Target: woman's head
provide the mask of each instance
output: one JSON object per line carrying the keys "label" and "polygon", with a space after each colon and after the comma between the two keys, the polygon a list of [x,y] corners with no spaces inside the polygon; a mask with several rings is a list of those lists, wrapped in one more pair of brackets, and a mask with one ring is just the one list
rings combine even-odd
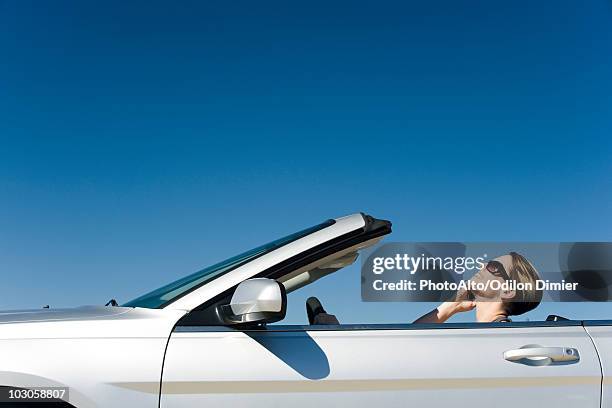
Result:
{"label": "woman's head", "polygon": [[[487,263],[472,279],[474,282],[484,282],[492,280],[497,280],[501,283],[509,280],[518,283],[529,283],[531,288],[521,289],[494,290],[490,288],[486,290],[473,292],[474,299],[477,303],[486,302],[492,302],[501,303],[501,306],[507,315],[519,315],[528,312],[538,306],[542,298],[542,290],[536,290],[536,281],[540,278],[533,265],[523,256],[515,252],[510,252],[509,254],[501,256]],[[489,307],[494,306],[489,303]]]}

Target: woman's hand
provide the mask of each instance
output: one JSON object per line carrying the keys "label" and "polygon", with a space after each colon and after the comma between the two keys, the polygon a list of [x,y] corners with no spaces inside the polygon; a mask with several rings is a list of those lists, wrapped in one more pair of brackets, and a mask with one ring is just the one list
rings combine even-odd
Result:
{"label": "woman's hand", "polygon": [[476,306],[476,302],[468,299],[468,293],[464,291],[458,293],[454,301],[450,301],[444,302],[438,307],[415,321],[415,323],[443,323],[455,314],[473,310]]}
{"label": "woman's hand", "polygon": [[442,323],[447,320],[454,315],[458,313],[465,312],[473,310],[476,306],[476,302],[469,300],[464,300],[462,301],[455,301],[445,302],[440,305],[437,309],[439,313],[439,318]]}

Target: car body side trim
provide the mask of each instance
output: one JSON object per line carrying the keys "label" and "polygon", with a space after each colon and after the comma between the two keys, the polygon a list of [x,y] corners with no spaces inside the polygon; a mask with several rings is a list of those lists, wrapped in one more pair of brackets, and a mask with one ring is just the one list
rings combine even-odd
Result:
{"label": "car body side trim", "polygon": [[[392,379],[338,380],[334,379],[318,380],[234,381],[169,381],[164,383],[163,395],[180,394],[184,395],[195,394],[258,394],[262,393],[271,394],[285,393],[358,392],[417,390],[516,388],[547,387],[564,387],[576,385],[588,385],[599,384],[600,380],[598,376],[549,376],[536,377],[492,378],[475,377],[471,378],[444,378],[424,379],[420,378]],[[148,383],[133,382],[112,384],[121,387],[140,392],[153,393],[155,389]]]}
{"label": "car body side trim", "polygon": [[188,333],[199,332],[277,332],[332,331],[358,331],[381,330],[423,330],[446,329],[476,329],[499,328],[518,328],[541,327],[554,327],[581,326],[583,322],[579,321],[568,320],[555,322],[544,321],[532,322],[502,322],[480,323],[442,323],[426,324],[422,323],[412,324],[352,324],[330,325],[269,325],[265,327],[239,329],[226,326],[176,326],[173,332],[184,332]]}
{"label": "car body side trim", "polygon": [[612,326],[612,320],[584,320],[582,322],[584,326]]}

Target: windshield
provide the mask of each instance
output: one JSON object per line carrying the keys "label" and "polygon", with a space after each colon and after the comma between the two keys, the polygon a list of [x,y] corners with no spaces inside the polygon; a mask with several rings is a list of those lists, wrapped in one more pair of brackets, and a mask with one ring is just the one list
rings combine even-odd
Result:
{"label": "windshield", "polygon": [[289,243],[333,224],[334,220],[329,220],[323,223],[277,240],[246,252],[201,270],[164,286],[128,302],[122,305],[126,307],[160,308],[166,304],[179,298],[193,289],[246,263],[254,259]]}

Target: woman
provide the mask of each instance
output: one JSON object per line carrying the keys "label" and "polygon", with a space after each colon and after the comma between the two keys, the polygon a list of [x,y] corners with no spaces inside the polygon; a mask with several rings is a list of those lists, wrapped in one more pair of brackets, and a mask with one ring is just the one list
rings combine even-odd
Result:
{"label": "woman", "polygon": [[476,318],[478,322],[511,322],[510,316],[523,314],[537,307],[542,299],[542,290],[536,290],[536,282],[539,278],[538,273],[530,262],[521,255],[515,252],[511,252],[487,263],[470,281],[484,283],[490,280],[497,280],[501,283],[512,281],[519,283],[530,283],[525,290],[502,289],[498,290],[491,289],[479,291],[465,291],[458,293],[455,301],[444,302],[440,306],[416,320],[415,323],[443,323],[455,314],[476,309]]}

